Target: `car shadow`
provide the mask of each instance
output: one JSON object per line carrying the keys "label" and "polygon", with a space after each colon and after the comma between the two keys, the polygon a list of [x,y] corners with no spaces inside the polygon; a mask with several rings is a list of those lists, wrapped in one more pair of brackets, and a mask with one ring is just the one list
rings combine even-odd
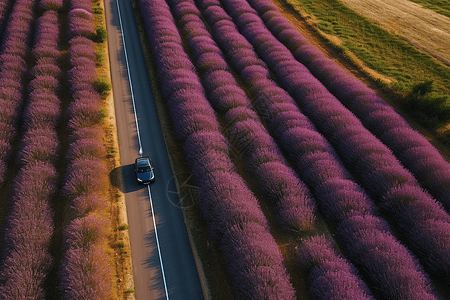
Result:
{"label": "car shadow", "polygon": [[112,185],[118,188],[121,192],[126,193],[133,192],[147,187],[145,185],[141,185],[137,183],[135,174],[134,169],[134,164],[129,164],[131,165],[126,165],[117,167],[112,170],[109,174],[110,181]]}

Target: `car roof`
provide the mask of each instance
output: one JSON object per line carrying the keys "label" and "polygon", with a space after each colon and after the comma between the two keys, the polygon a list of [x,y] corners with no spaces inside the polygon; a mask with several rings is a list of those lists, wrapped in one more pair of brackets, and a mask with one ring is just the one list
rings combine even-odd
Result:
{"label": "car roof", "polygon": [[143,156],[145,157],[140,157],[136,159],[136,163],[138,167],[148,166],[150,165],[151,167],[151,162],[149,157],[147,156]]}

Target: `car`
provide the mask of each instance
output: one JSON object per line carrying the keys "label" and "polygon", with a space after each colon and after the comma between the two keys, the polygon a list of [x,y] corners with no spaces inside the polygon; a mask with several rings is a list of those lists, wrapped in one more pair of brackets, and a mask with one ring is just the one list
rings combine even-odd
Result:
{"label": "car", "polygon": [[135,163],[135,171],[137,182],[140,184],[149,184],[155,181],[155,179],[154,168],[151,160],[149,156],[144,156],[136,158]]}

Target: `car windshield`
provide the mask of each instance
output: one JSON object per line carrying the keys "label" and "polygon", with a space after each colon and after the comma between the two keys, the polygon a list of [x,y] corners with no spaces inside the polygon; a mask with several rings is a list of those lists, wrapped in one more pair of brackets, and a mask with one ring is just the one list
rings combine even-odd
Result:
{"label": "car windshield", "polygon": [[150,167],[148,166],[144,166],[146,167],[142,167],[138,168],[138,171],[139,173],[148,172],[150,171]]}

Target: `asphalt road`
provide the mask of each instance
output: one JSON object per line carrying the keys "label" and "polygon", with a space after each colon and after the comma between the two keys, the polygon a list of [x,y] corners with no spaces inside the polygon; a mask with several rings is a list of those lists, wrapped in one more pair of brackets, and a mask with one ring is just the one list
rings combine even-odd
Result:
{"label": "asphalt road", "polygon": [[[122,166],[112,172],[123,174],[125,185],[122,189],[125,194],[128,217],[136,300],[166,299],[195,300],[204,298],[181,210],[173,194],[168,195],[168,191],[174,191],[173,176],[162,133],[136,25],[130,0],[105,0],[105,10],[108,35],[112,82],[115,105],[121,162]],[[139,156],[140,145],[144,155],[149,155],[152,159],[155,169],[156,181],[150,187],[138,185],[135,180],[133,165],[135,158]],[[123,44],[121,27],[125,41]],[[135,118],[136,110],[137,122]],[[154,219],[152,214],[153,207]]]}

